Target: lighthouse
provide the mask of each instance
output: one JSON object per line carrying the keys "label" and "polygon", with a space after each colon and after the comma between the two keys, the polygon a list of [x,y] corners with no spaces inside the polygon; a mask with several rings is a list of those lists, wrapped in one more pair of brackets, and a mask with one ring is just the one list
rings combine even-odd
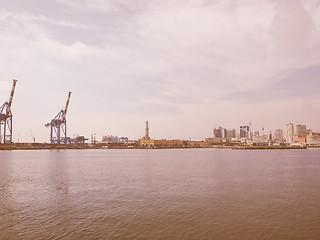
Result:
{"label": "lighthouse", "polygon": [[146,120],[145,136],[144,139],[150,139],[149,134],[148,120],[147,122]]}

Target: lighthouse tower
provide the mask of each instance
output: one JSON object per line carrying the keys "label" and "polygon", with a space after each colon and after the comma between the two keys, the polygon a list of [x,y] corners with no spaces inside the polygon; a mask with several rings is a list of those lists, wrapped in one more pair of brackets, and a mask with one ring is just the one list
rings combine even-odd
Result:
{"label": "lighthouse tower", "polygon": [[145,134],[144,139],[150,139],[149,135],[149,131],[148,122],[147,120],[146,123]]}

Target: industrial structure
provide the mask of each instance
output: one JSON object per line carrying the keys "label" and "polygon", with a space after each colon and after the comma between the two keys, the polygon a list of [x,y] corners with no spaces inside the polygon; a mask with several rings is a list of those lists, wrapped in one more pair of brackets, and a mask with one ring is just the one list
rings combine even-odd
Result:
{"label": "industrial structure", "polygon": [[71,92],[69,92],[66,104],[65,109],[60,111],[51,121],[51,122],[46,124],[45,126],[48,127],[50,127],[50,140],[51,144],[59,144],[57,145],[63,144],[67,144],[67,129],[66,116],[69,103],[71,95]]}
{"label": "industrial structure", "polygon": [[13,84],[10,96],[9,102],[5,102],[0,108],[0,144],[11,144],[12,142],[12,134],[13,130],[12,125],[12,120],[13,116],[11,111],[11,107],[15,89],[16,84],[17,80],[13,80]]}

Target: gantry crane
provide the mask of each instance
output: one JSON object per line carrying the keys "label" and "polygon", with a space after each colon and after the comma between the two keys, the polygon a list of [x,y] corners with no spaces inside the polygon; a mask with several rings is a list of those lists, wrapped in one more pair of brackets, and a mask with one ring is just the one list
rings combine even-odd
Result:
{"label": "gantry crane", "polygon": [[35,141],[35,138],[32,133],[31,128],[30,131],[29,129],[30,133],[33,143],[35,143],[36,139]]}
{"label": "gantry crane", "polygon": [[[67,144],[67,131],[66,116],[69,103],[71,95],[71,92],[68,93],[68,98],[66,104],[65,109],[60,111],[51,121],[51,122],[46,124],[45,126],[48,127],[50,127],[50,140],[51,144],[59,144],[57,145],[63,144]],[[62,138],[61,136],[62,134]]]}
{"label": "gantry crane", "polygon": [[0,144],[11,144],[12,142],[12,118],[13,116],[11,111],[11,107],[16,85],[17,80],[13,80],[13,84],[10,96],[9,102],[5,102],[0,108]]}

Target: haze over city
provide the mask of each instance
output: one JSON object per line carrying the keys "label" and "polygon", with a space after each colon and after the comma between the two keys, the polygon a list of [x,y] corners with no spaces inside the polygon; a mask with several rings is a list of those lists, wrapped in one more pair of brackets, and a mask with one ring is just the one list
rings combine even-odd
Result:
{"label": "haze over city", "polygon": [[173,1],[111,1],[89,0],[25,1],[0,1],[0,67],[0,105],[8,100],[13,78],[18,80],[12,108],[14,129],[13,136],[14,141],[31,141],[30,130],[38,142],[49,141],[49,129],[44,127],[65,105],[68,91],[72,91],[68,114],[68,136],[79,134],[88,137],[93,133],[100,139],[102,135],[111,134],[137,139],[144,135],[145,121],[150,121],[150,135],[154,138],[168,138],[203,139],[212,135],[213,128],[221,125],[227,128],[235,128],[252,123],[252,128],[259,130],[264,127],[266,131],[282,128],[288,123],[304,124],[315,131],[320,131],[320,96],[318,92],[320,86],[320,0],[276,1],[259,0]]}

